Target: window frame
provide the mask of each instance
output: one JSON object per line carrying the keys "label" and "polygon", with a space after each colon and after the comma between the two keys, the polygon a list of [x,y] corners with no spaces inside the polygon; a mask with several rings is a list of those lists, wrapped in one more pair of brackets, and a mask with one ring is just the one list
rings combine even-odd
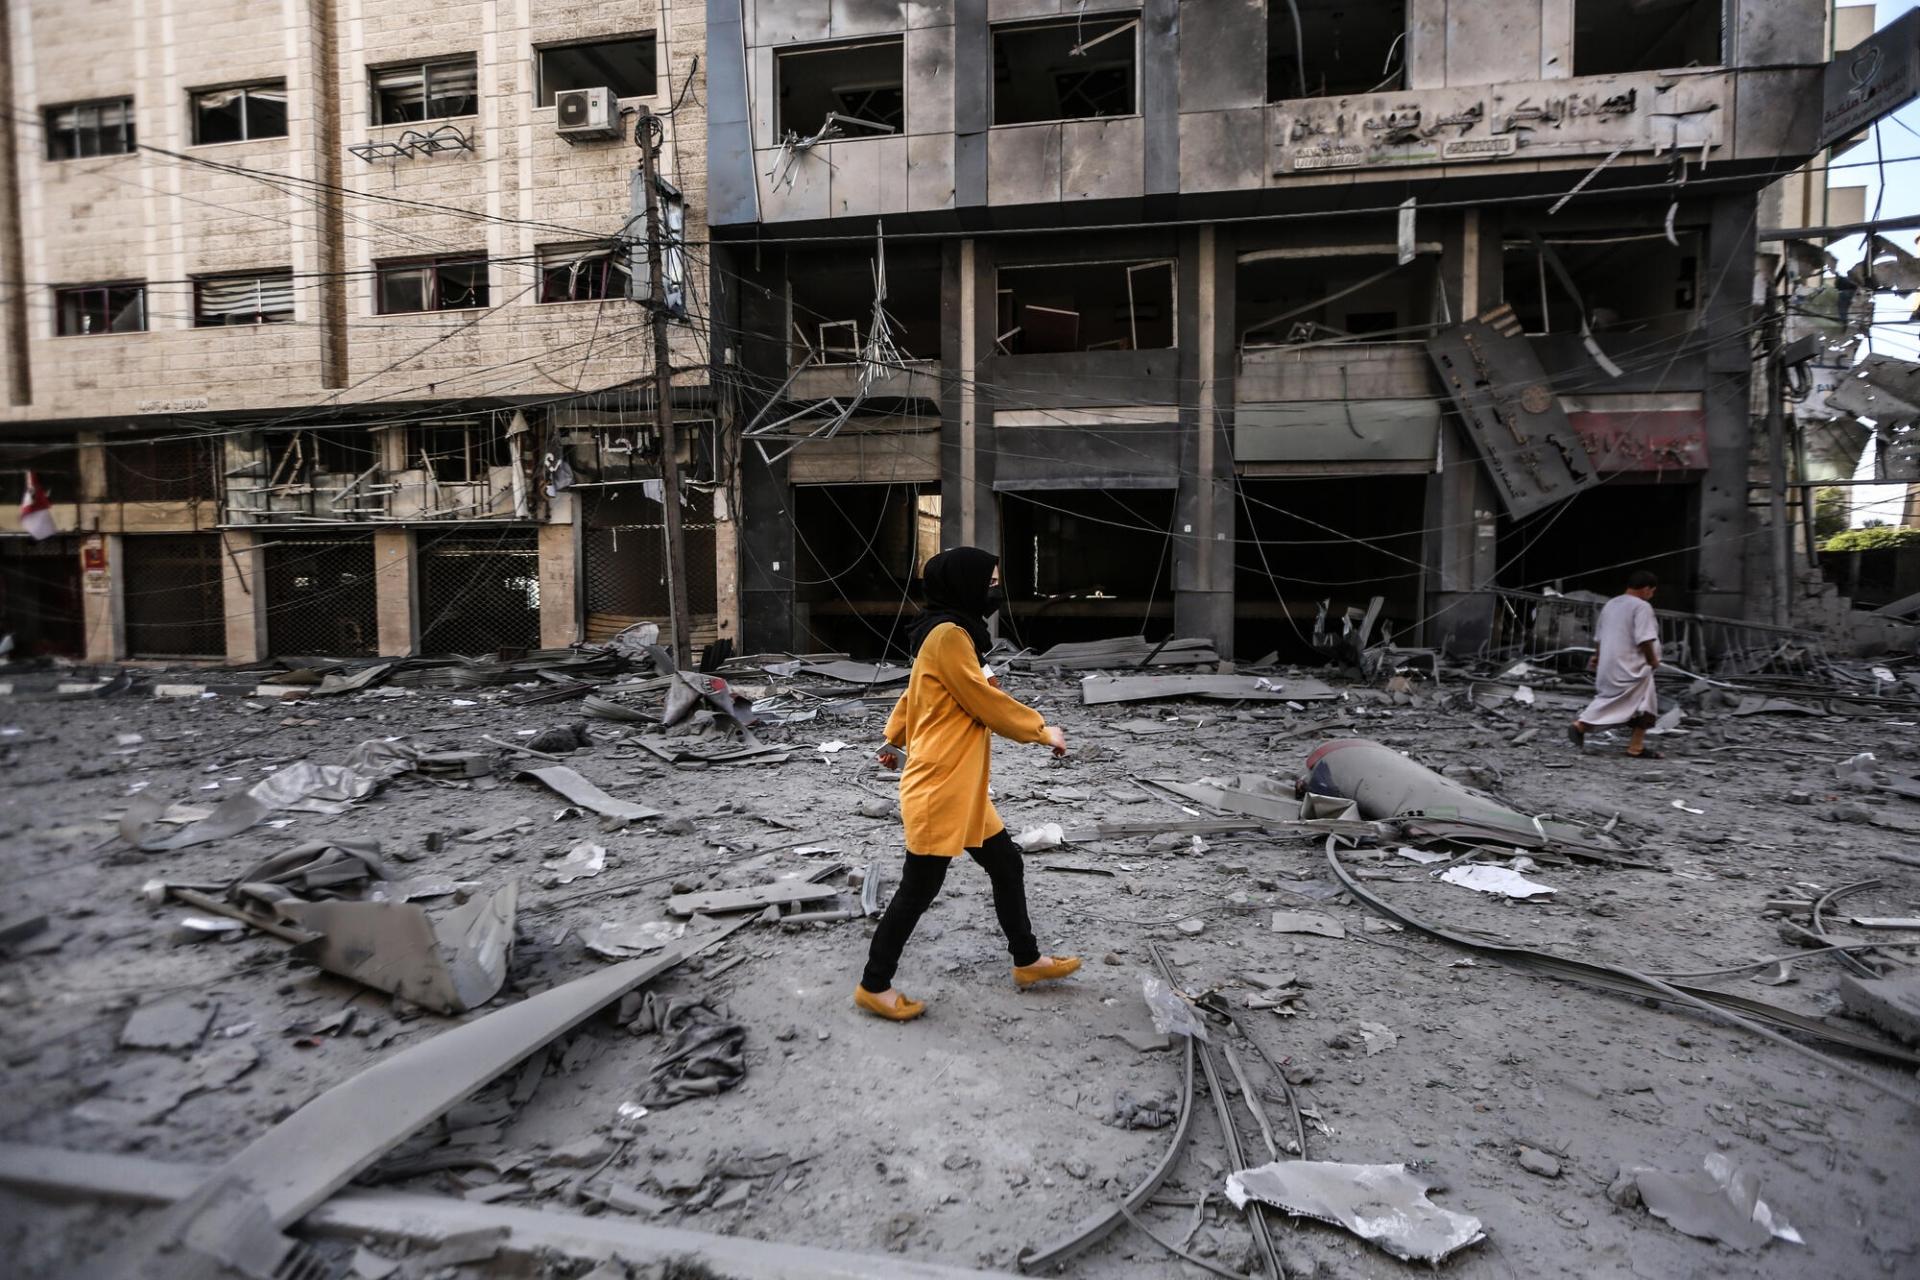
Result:
{"label": "window frame", "polygon": [[617,100],[654,100],[661,96],[660,40],[657,31],[641,31],[629,33],[611,33],[595,37],[558,41],[533,47],[534,103],[535,108],[551,108],[555,106],[557,93],[576,89],[597,87],[616,88],[611,85],[593,85],[549,86],[544,59],[547,54],[588,47],[645,41],[652,46],[652,68],[653,88],[651,92],[625,95],[614,93]]}
{"label": "window frame", "polygon": [[[53,163],[134,154],[139,146],[137,135],[134,97],[129,95],[51,104],[42,108],[41,120],[45,141],[45,159]],[[92,131],[98,139],[102,129],[97,114],[102,108],[118,106],[123,112],[119,128],[120,150],[99,149],[88,155],[81,150],[78,141],[82,131],[78,125],[70,130],[56,129],[54,119],[60,113],[92,110],[96,115]],[[72,132],[74,139],[73,154],[56,154],[55,139],[61,132]]]}
{"label": "window frame", "polygon": [[[150,317],[147,295],[147,283],[142,279],[53,286],[54,301],[53,312],[54,336],[86,338],[150,332]],[[66,311],[65,302],[70,296],[97,293],[101,295],[101,314],[107,317],[106,326],[97,330],[64,331],[62,326]],[[112,322],[114,311],[110,302],[114,290],[133,290],[138,292],[139,323],[137,328],[115,328]]]}
{"label": "window frame", "polygon": [[[293,269],[289,266],[284,268],[260,269],[210,273],[193,277],[193,307],[192,324],[195,329],[245,327],[296,322],[297,308],[292,285]],[[254,285],[254,318],[249,321],[207,319],[202,310],[203,286],[210,283],[233,282],[251,281]],[[288,282],[288,309],[284,312],[267,312],[261,309],[260,283],[266,280],[284,280]]]}
{"label": "window frame", "polygon": [[[197,147],[221,145],[289,137],[291,132],[289,115],[290,97],[285,78],[269,78],[238,83],[192,89],[188,92],[192,145]],[[208,141],[201,138],[201,121],[200,102],[202,98],[223,93],[237,93],[241,95],[241,137],[233,139]],[[255,90],[277,89],[282,95],[283,126],[279,133],[256,133],[252,132],[250,104]]]}
{"label": "window frame", "polygon": [[[1144,14],[1142,9],[1121,9],[1107,12],[1062,15],[1058,14],[988,23],[987,121],[990,129],[1090,121],[1109,121],[1139,118],[1143,115],[1143,64],[1141,37]],[[1060,116],[1002,123],[996,120],[998,95],[997,42],[1001,34],[1080,26],[1089,21],[1121,24],[1107,39],[1117,38],[1126,25],[1131,22],[1132,64],[1131,111],[1110,115]]]}
{"label": "window frame", "polygon": [[[788,124],[781,89],[785,68],[798,59],[839,52],[886,46],[897,47],[900,59],[898,89],[901,101],[899,125],[884,131],[857,129],[846,131],[833,139],[835,143],[886,138],[899,138],[907,135],[908,99],[908,62],[905,33],[883,32],[867,36],[849,37],[782,46],[773,51],[773,126],[775,139],[784,138],[789,132],[805,137]],[[845,87],[864,89],[870,92],[878,86],[852,85]]]}
{"label": "window frame", "polygon": [[[478,56],[470,52],[371,66],[367,70],[370,124],[376,127],[415,125],[428,121],[470,118],[479,115],[480,95]],[[422,115],[416,118],[383,119],[380,79],[384,74],[417,70],[421,78]],[[428,113],[427,108],[435,99],[433,91],[433,71],[457,66],[464,70],[470,69],[473,75],[472,110],[439,115]]]}
{"label": "window frame", "polygon": [[[427,257],[386,260],[374,263],[373,315],[420,315],[454,311],[485,310],[491,308],[491,261],[484,249],[469,253],[437,255]],[[475,265],[482,268],[481,280],[485,295],[471,305],[441,306],[441,271],[445,268]],[[427,304],[419,309],[388,309],[385,304],[387,278],[392,274],[421,270],[428,272]]]}
{"label": "window frame", "polygon": [[[588,244],[557,244],[536,247],[535,265],[540,277],[535,292],[535,304],[541,306],[604,302],[629,298],[632,281],[631,250],[611,246]],[[548,297],[548,273],[568,269],[570,264],[575,266],[574,274],[575,288],[579,277],[578,265],[596,257],[607,262],[607,282],[611,287],[617,275],[624,281],[617,290],[583,298],[571,289],[566,297]]]}

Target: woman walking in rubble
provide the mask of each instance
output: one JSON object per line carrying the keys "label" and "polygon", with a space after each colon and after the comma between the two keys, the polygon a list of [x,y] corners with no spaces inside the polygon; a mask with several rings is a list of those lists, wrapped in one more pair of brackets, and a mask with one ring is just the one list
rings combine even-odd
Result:
{"label": "woman walking in rubble", "polygon": [[982,663],[991,642],[984,617],[998,608],[998,557],[977,548],[959,546],[930,558],[924,573],[927,606],[910,630],[914,656],[910,683],[889,717],[881,761],[894,764],[903,748],[909,756],[899,785],[907,851],[902,879],[878,925],[854,1003],[880,1017],[903,1022],[924,1013],[925,1005],[891,986],[901,952],[919,920],[939,892],[952,859],[966,851],[982,866],[990,879],[995,910],[1013,960],[1013,979],[1020,988],[1069,975],[1081,966],[1077,957],[1041,955],[1028,920],[1021,854],[988,797],[992,735],[1052,747],[1056,756],[1065,754],[1065,733],[1001,690]]}

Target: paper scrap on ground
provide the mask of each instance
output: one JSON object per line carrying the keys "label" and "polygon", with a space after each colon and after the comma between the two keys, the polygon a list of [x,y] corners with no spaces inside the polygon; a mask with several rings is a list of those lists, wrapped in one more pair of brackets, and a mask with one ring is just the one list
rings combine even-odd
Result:
{"label": "paper scrap on ground", "polygon": [[1240,1210],[1250,1199],[1345,1228],[1396,1257],[1411,1261],[1439,1262],[1459,1250],[1486,1238],[1479,1219],[1434,1205],[1426,1197],[1433,1184],[1410,1172],[1404,1164],[1367,1165],[1295,1160],[1277,1162],[1228,1174],[1225,1195]]}
{"label": "paper scrap on ground", "polygon": [[1304,933],[1335,938],[1344,938],[1346,934],[1344,927],[1334,918],[1323,913],[1313,912],[1276,911],[1272,914],[1271,925],[1272,931],[1286,933]]}
{"label": "paper scrap on ground", "polygon": [[838,740],[819,743],[817,750],[823,753],[832,754],[847,749],[848,743]]}
{"label": "paper scrap on ground", "polygon": [[1397,1042],[1397,1034],[1384,1024],[1375,1022],[1361,1021],[1356,1025],[1364,1042],[1366,1056],[1373,1056],[1392,1048]]}
{"label": "paper scrap on ground", "polygon": [[1705,811],[1702,809],[1690,806],[1683,800],[1676,799],[1671,802],[1673,808],[1695,815],[1702,815]]}
{"label": "paper scrap on ground", "polygon": [[1683,1233],[1705,1239],[1716,1240],[1743,1251],[1753,1251],[1778,1238],[1797,1244],[1805,1243],[1798,1232],[1759,1198],[1757,1177],[1749,1171],[1735,1168],[1724,1154],[1716,1152],[1704,1157],[1704,1172],[1682,1176],[1645,1168],[1634,1170],[1636,1184],[1647,1210]]}
{"label": "paper scrap on ground", "polygon": [[1511,898],[1524,899],[1556,892],[1554,888],[1532,881],[1510,869],[1480,865],[1469,865],[1450,868],[1439,876],[1442,881],[1482,892]]}
{"label": "paper scrap on ground", "polygon": [[1059,823],[1047,823],[1029,829],[1014,838],[1016,844],[1024,851],[1029,852],[1060,847],[1064,841],[1064,829]]}
{"label": "paper scrap on ground", "polygon": [[567,884],[578,878],[595,876],[603,870],[606,863],[607,851],[603,846],[589,842],[583,842],[574,846],[563,859],[543,861],[542,865],[545,870],[552,872],[554,881],[559,884]]}
{"label": "paper scrap on ground", "polygon": [[1408,847],[1404,847],[1392,851],[1398,856],[1423,864],[1428,864],[1447,861],[1450,855]]}

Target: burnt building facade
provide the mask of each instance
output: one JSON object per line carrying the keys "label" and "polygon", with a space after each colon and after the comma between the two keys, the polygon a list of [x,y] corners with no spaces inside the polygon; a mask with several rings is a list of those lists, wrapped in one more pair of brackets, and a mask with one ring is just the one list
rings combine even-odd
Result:
{"label": "burnt building facade", "polygon": [[739,440],[741,629],[748,648],[883,651],[896,643],[916,565],[939,546],[971,542],[1001,554],[1014,640],[1033,645],[1122,633],[1204,635],[1243,657],[1307,652],[1317,620],[1370,606],[1399,641],[1472,650],[1500,627],[1503,590],[1613,590],[1630,567],[1655,567],[1673,607],[1738,617],[1748,594],[1754,254],[1760,193],[1814,151],[1829,13],[1817,0],[1410,0],[1359,7],[1313,0],[709,0],[708,190],[715,379],[726,382]]}

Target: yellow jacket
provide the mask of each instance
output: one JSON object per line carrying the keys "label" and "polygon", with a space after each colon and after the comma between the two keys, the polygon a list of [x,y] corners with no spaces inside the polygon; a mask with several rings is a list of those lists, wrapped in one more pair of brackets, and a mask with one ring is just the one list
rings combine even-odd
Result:
{"label": "yellow jacket", "polygon": [[988,799],[992,733],[1026,743],[1045,743],[1045,722],[1040,714],[989,684],[965,629],[947,622],[935,628],[920,647],[907,688],[889,716],[885,740],[908,751],[909,757],[899,786],[907,850],[916,854],[952,857],[978,846],[1005,827]]}

